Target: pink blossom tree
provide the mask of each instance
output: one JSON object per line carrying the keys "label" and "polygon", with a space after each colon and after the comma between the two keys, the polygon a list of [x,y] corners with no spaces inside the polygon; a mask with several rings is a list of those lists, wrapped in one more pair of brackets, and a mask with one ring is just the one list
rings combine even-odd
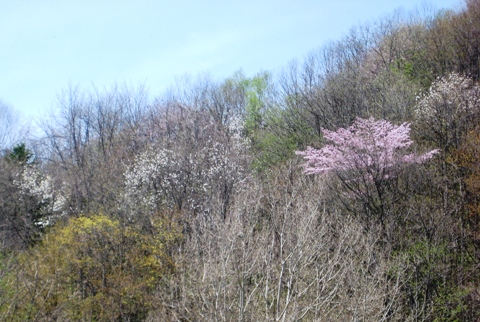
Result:
{"label": "pink blossom tree", "polygon": [[364,119],[358,118],[351,126],[333,131],[322,129],[324,137],[329,143],[319,149],[309,147],[304,151],[297,151],[296,154],[305,157],[305,174],[335,174],[340,180],[343,194],[350,198],[341,198],[345,205],[352,198],[360,203],[362,210],[348,206],[355,214],[364,216],[367,225],[371,224],[373,220],[380,223],[388,241],[388,227],[396,224],[394,219],[392,222],[392,210],[398,207],[401,196],[406,194],[398,185],[398,177],[403,169],[409,164],[420,163],[432,158],[439,150],[433,150],[423,154],[418,154],[408,151],[413,142],[410,138],[410,126],[407,122],[397,126],[385,120]]}
{"label": "pink blossom tree", "polygon": [[412,163],[420,163],[433,157],[439,150],[434,150],[424,154],[406,153],[413,142],[410,138],[410,126],[407,122],[397,126],[385,120],[376,121],[372,118],[366,119],[358,118],[348,129],[341,128],[336,131],[322,130],[325,140],[332,142],[319,149],[309,147],[304,151],[297,151],[296,154],[303,156],[306,161],[305,168],[305,173],[309,174],[326,173],[333,171],[358,170],[366,170],[370,177],[370,181],[385,179],[394,176],[400,165]]}

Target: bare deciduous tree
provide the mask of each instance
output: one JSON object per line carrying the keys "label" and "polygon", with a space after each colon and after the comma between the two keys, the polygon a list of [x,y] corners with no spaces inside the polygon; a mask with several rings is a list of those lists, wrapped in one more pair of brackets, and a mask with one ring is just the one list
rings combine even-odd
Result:
{"label": "bare deciduous tree", "polygon": [[403,268],[387,277],[390,265],[379,248],[374,234],[364,234],[360,224],[352,217],[335,211],[328,211],[324,202],[325,188],[323,183],[313,181],[299,173],[298,164],[293,163],[275,171],[268,182],[262,183],[253,178],[245,182],[244,186],[236,196],[230,213],[225,222],[199,217],[193,219],[193,230],[177,253],[178,273],[173,281],[159,291],[158,296],[161,301],[157,311],[152,312],[149,322],[168,319],[174,321],[192,320],[209,321],[275,321],[322,320],[338,321],[353,320],[369,320],[382,321],[403,319],[399,311],[402,282],[399,278]]}
{"label": "bare deciduous tree", "polygon": [[11,147],[19,137],[21,129],[19,127],[18,115],[15,112],[9,105],[0,100],[0,153],[3,154],[5,150]]}

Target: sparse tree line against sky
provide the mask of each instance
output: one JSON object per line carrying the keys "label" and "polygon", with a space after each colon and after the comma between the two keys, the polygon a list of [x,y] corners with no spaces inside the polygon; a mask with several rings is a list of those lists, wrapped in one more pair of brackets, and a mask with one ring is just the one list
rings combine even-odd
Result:
{"label": "sparse tree line against sky", "polygon": [[72,85],[60,94],[55,116],[41,121],[43,135],[34,139],[19,131],[13,111],[4,104],[0,104],[0,246],[0,321],[477,321],[480,317],[480,149],[480,37],[480,1],[467,0],[459,12],[444,11],[421,16],[395,14],[374,23],[353,28],[344,38],[326,45],[276,75],[263,71],[250,78],[239,72],[222,81],[204,77],[180,82],[163,96],[152,100],[144,87],[120,86],[90,92]]}

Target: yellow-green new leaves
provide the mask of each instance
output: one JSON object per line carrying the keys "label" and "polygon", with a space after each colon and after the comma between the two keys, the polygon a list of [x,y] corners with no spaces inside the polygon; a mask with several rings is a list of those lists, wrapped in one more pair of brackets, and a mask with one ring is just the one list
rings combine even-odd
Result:
{"label": "yellow-green new leaves", "polygon": [[19,256],[15,282],[13,275],[9,284],[17,295],[11,313],[29,320],[113,320],[138,320],[145,316],[151,306],[151,295],[161,278],[173,272],[174,268],[173,260],[167,255],[167,248],[180,237],[173,225],[163,222],[153,222],[150,233],[143,233],[132,227],[124,227],[117,221],[102,215],[83,217],[70,220],[66,226],[57,228],[46,236],[42,244]]}

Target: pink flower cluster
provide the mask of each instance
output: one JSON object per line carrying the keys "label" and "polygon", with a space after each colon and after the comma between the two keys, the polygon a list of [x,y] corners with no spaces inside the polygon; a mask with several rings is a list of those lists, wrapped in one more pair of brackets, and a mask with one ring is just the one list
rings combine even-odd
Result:
{"label": "pink flower cluster", "polygon": [[401,164],[420,163],[433,157],[439,150],[434,150],[422,155],[406,152],[413,142],[410,138],[410,126],[407,122],[397,126],[385,120],[376,121],[372,118],[366,119],[359,118],[347,129],[341,128],[336,131],[322,130],[325,140],[332,142],[319,149],[309,147],[304,151],[296,151],[297,155],[303,156],[306,161],[305,168],[305,174],[325,173],[334,170],[356,170],[367,169],[372,178],[387,178],[392,176],[394,170]]}

